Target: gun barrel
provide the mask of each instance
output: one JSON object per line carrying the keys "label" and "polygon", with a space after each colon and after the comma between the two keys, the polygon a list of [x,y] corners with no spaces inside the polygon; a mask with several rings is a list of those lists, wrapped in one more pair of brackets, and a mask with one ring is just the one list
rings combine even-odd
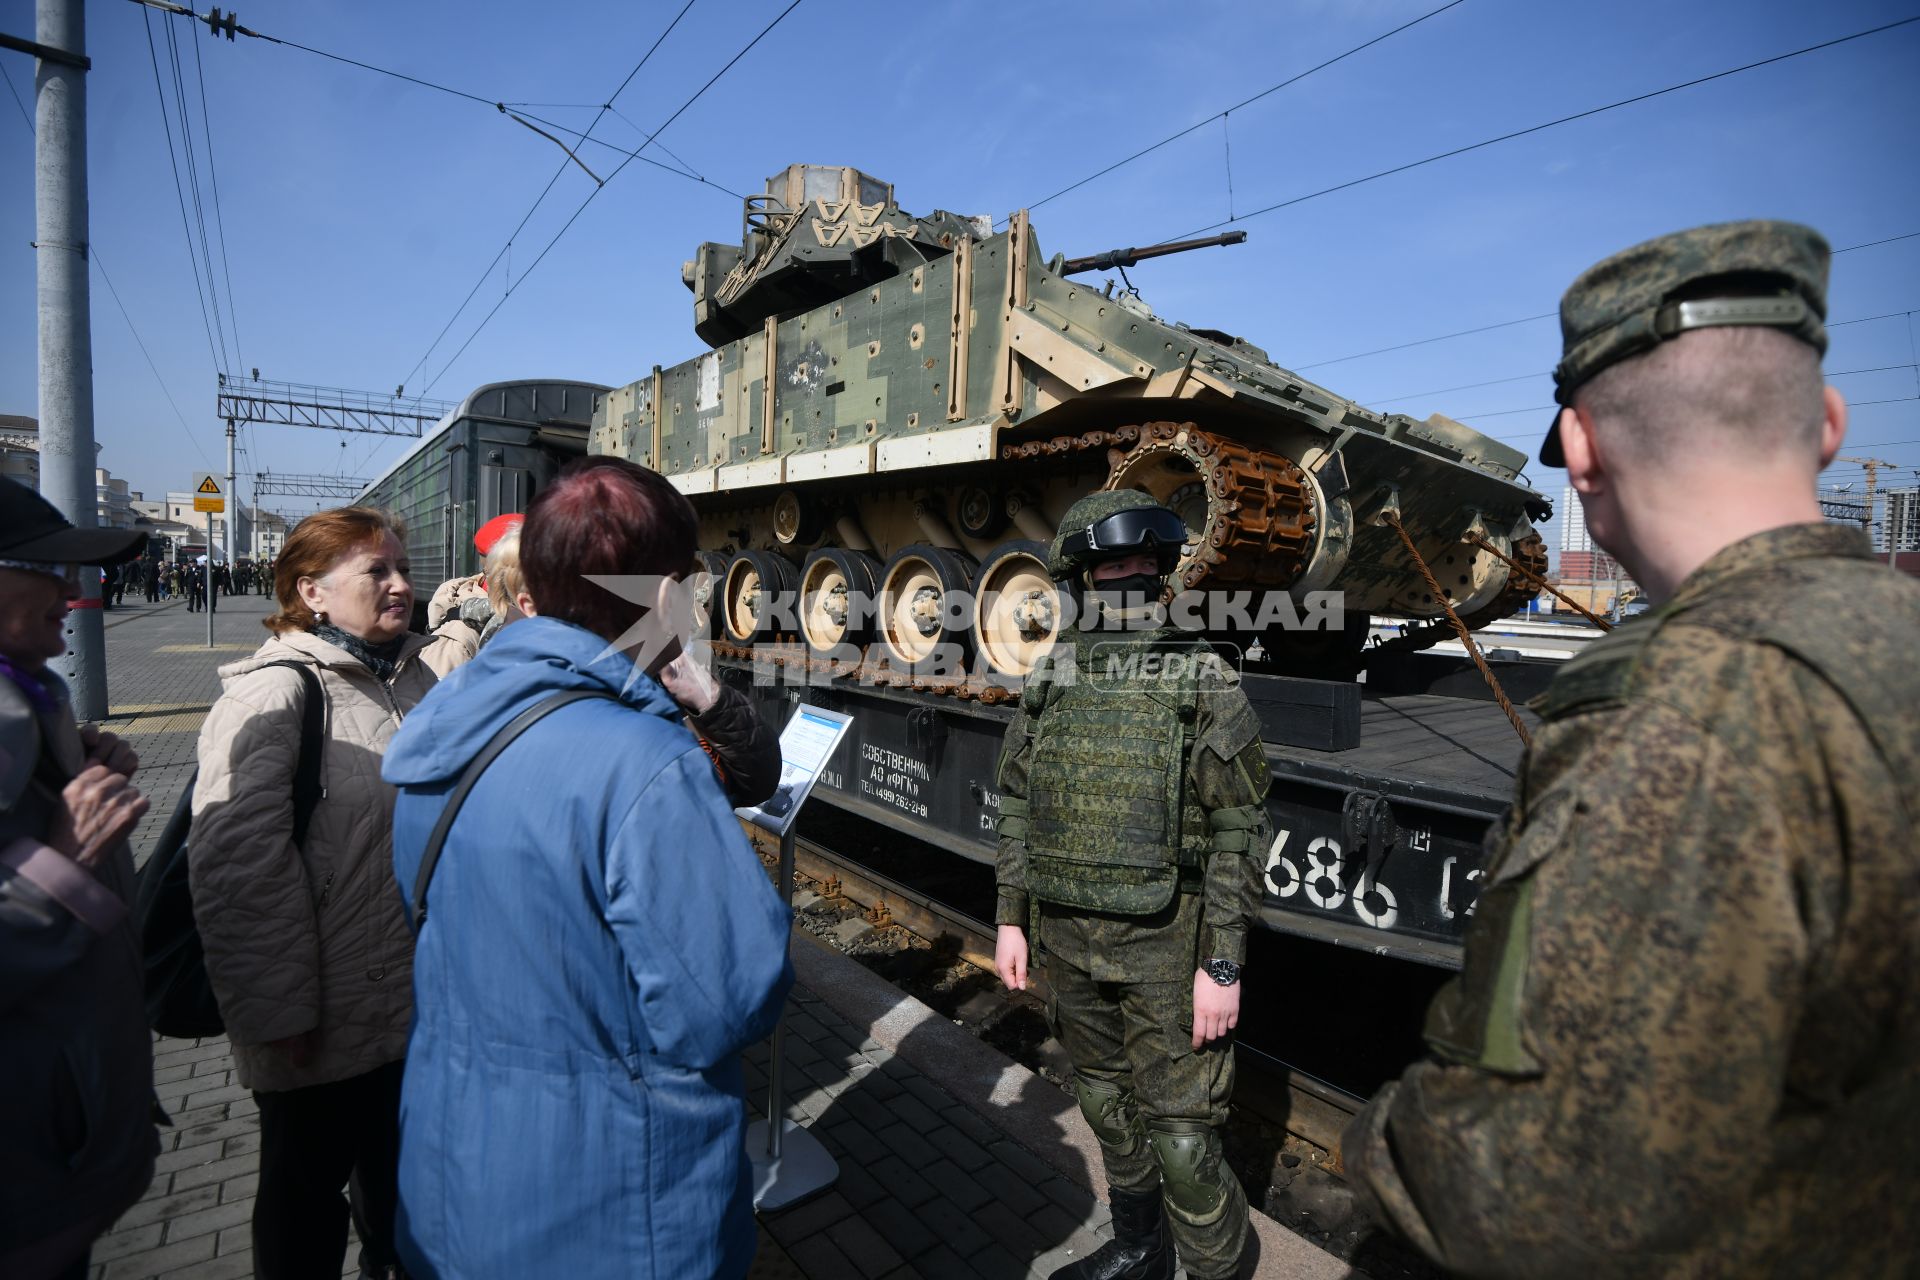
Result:
{"label": "gun barrel", "polygon": [[1129,267],[1148,259],[1209,247],[1239,244],[1246,240],[1247,234],[1243,229],[1209,237],[1170,242],[1144,247],[1132,247],[1066,260],[1059,274],[1069,275],[1092,270],[1106,270]]}

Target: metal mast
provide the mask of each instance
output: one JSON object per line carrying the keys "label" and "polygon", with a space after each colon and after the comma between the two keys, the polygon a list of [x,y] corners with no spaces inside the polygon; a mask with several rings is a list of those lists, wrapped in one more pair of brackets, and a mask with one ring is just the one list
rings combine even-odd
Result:
{"label": "metal mast", "polygon": [[[85,78],[85,25],[82,0],[36,0],[36,203],[35,242],[38,296],[40,492],[75,525],[86,529],[97,525],[90,320]],[[108,704],[99,576],[82,573],[81,597],[67,624],[67,652],[52,665],[70,686],[75,714],[81,721],[105,718]]]}

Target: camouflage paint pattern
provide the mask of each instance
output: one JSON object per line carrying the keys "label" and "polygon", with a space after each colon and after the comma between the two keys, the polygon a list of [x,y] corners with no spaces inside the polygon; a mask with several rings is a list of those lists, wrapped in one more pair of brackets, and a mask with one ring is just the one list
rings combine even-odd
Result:
{"label": "camouflage paint pattern", "polygon": [[[1192,981],[1203,957],[1244,960],[1248,925],[1260,903],[1261,858],[1273,837],[1264,804],[1269,778],[1255,715],[1239,687],[1215,676],[1201,681],[1193,691],[1193,724],[1184,738],[1183,798],[1207,820],[1209,835],[1202,867],[1182,872],[1178,889],[1153,913],[1124,915],[1074,908],[1041,900],[1031,892],[1026,805],[1037,747],[1045,750],[1050,712],[1021,706],[1008,728],[997,777],[1003,805],[997,874],[997,922],[1020,925],[1047,955],[1053,1029],[1075,1065],[1082,1103],[1101,1145],[1109,1183],[1122,1190],[1143,1191],[1160,1185],[1167,1198],[1170,1230],[1183,1265],[1196,1277],[1231,1275],[1246,1240],[1247,1210],[1243,1191],[1221,1160],[1217,1128],[1227,1119],[1233,1079],[1230,1037],[1192,1050]],[[1120,643],[1146,650],[1192,644],[1163,629],[1118,634],[1075,628],[1050,657],[1075,668],[1075,679]],[[1186,1154],[1180,1168],[1163,1170],[1157,1146]],[[1103,743],[1110,759],[1120,739]]]}
{"label": "camouflage paint pattern", "polygon": [[[1087,492],[1105,483],[1105,449],[1070,452],[1050,461],[1010,459],[1003,450],[1020,443],[1158,421],[1193,421],[1300,464],[1316,487],[1316,587],[1346,591],[1351,609],[1397,606],[1427,617],[1438,613],[1391,530],[1368,522],[1369,513],[1392,500],[1424,553],[1437,565],[1477,520],[1495,540],[1525,538],[1550,505],[1519,478],[1526,454],[1446,417],[1374,412],[1277,364],[1245,339],[1156,317],[1139,298],[1113,296],[1096,282],[1060,274],[1065,258],[1046,255],[1023,213],[1000,232],[941,211],[917,218],[899,207],[890,186],[854,169],[806,165],[775,176],[765,193],[788,206],[765,231],[749,230],[739,246],[703,245],[682,276],[693,293],[696,330],[714,349],[655,369],[598,400],[588,449],[642,462],[668,477],[701,511],[707,551],[775,550],[798,561],[817,546],[838,545],[830,522],[796,540],[783,538],[772,514],[776,494],[859,515],[880,559],[924,538],[910,518],[892,519],[923,488],[943,519],[955,524],[963,484],[1038,497],[1053,483]],[[1495,596],[1506,575],[1483,553],[1462,571]],[[1010,535],[1005,524],[975,538],[961,531],[962,548],[978,560]]]}
{"label": "camouflage paint pattern", "polygon": [[[1221,1162],[1217,1130],[1228,1120],[1235,1072],[1231,1036],[1192,1049],[1194,968],[1204,909],[1200,895],[1180,894],[1154,917],[1106,917],[1040,904],[1037,935],[1048,956],[1049,1022],[1082,1080],[1093,1080],[1109,1103],[1109,1123],[1094,1125],[1110,1187],[1126,1192],[1168,1192],[1168,1224],[1181,1262],[1191,1277],[1231,1275],[1244,1247],[1248,1223],[1246,1199],[1235,1175]],[[1177,1192],[1168,1187],[1153,1147],[1152,1135],[1198,1132],[1211,1139],[1199,1167]],[[1212,1222],[1194,1223],[1178,1209],[1177,1193],[1217,1207]]]}
{"label": "camouflage paint pattern", "polygon": [[1861,533],[1831,525],[1796,525],[1761,533],[1723,550],[1687,579],[1669,604],[1592,645],[1554,680],[1506,829],[1495,834],[1462,974],[1436,998],[1427,1027],[1432,1056],[1381,1092],[1345,1133],[1346,1168],[1385,1220],[1444,1267],[1472,1276],[1912,1276],[1920,1251],[1920,795],[1920,586],[1871,561]]}

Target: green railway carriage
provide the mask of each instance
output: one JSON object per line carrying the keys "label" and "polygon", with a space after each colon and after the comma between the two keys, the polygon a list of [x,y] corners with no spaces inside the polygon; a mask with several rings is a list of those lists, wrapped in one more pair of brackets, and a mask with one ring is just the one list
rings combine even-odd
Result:
{"label": "green railway carriage", "polygon": [[597,384],[557,380],[523,380],[487,384],[472,392],[395,465],[361,492],[358,502],[390,508],[405,520],[413,577],[422,599],[446,578],[479,572],[479,557],[472,540],[476,530],[497,515],[521,511],[570,458],[584,455],[596,400],[610,389]]}

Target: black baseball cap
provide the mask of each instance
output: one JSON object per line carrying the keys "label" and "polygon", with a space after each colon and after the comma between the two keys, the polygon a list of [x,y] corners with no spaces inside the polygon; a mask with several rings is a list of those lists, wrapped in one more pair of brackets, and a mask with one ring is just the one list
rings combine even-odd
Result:
{"label": "black baseball cap", "polygon": [[143,550],[147,537],[146,532],[106,528],[81,529],[68,522],[57,509],[37,492],[10,479],[0,478],[0,559],[56,564],[114,565],[135,558]]}

